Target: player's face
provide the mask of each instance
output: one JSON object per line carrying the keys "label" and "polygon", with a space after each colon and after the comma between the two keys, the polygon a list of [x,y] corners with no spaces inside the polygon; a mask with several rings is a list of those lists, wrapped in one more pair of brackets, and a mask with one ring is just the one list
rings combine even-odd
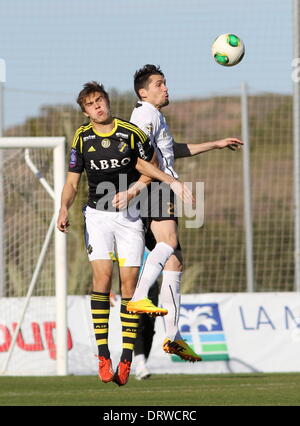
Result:
{"label": "player's face", "polygon": [[147,86],[143,89],[144,93],[143,100],[147,101],[159,109],[169,104],[169,99],[168,90],[164,76],[158,75],[153,75],[149,77]]}
{"label": "player's face", "polygon": [[111,114],[110,107],[109,103],[107,99],[103,94],[99,92],[95,92],[88,96],[84,100],[84,115],[90,118],[92,122],[99,124],[104,124],[108,123],[111,119]]}

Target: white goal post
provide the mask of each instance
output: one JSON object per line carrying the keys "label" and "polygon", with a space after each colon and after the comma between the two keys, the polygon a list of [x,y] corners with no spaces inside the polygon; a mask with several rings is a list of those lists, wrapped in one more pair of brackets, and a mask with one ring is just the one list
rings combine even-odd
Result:
{"label": "white goal post", "polygon": [[[35,266],[34,272],[29,283],[24,283],[27,292],[26,297],[22,298],[23,307],[18,312],[19,319],[10,342],[10,346],[6,354],[5,360],[0,367],[1,374],[5,374],[7,369],[26,310],[46,254],[50,238],[54,234],[54,258],[53,262],[55,270],[54,277],[55,284],[56,330],[55,342],[56,344],[56,375],[68,375],[67,350],[67,269],[66,236],[58,230],[55,225],[56,219],[60,205],[60,201],[61,191],[65,181],[65,137],[0,137],[0,149],[6,153],[12,150],[21,150],[26,165],[30,171],[35,177],[54,201],[52,217],[46,237],[40,236],[42,241],[38,259],[34,260]],[[30,158],[30,152],[36,149],[45,148],[49,150],[53,150],[53,161],[50,155],[51,168],[53,171],[53,188],[42,175],[39,169]],[[0,164],[0,206],[1,212],[0,217],[3,217],[4,200],[3,187],[3,178],[6,171],[2,164]],[[0,253],[1,261],[0,266],[4,267],[3,256],[3,252]],[[0,223],[1,233],[2,235],[4,223]],[[40,200],[35,200],[38,206]],[[1,154],[2,162],[5,160]]]}

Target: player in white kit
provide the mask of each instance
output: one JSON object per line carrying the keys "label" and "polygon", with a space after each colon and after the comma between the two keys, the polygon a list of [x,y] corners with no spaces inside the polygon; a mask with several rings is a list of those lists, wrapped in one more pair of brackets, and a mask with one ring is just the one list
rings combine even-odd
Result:
{"label": "player in white kit", "polygon": [[[148,256],[133,297],[127,306],[127,311],[138,313],[147,312],[148,301],[147,296],[149,290],[163,269],[163,277],[160,295],[160,301],[168,313],[165,318],[166,330],[166,337],[163,344],[163,348],[165,352],[179,355],[183,359],[189,361],[200,361],[201,357],[194,352],[181,337],[178,327],[178,322],[180,311],[180,285],[183,267],[182,255],[177,232],[178,220],[176,216],[175,200],[171,193],[167,206],[161,208],[160,214],[148,218],[148,223],[156,241],[156,245]],[[174,168],[174,158],[185,157],[196,155],[214,149],[220,149],[228,147],[234,150],[244,143],[237,138],[229,138],[196,144],[181,144],[175,142],[162,113],[161,109],[169,104],[168,90],[164,75],[160,68],[153,65],[148,64],[136,72],[134,78],[134,87],[139,100],[131,115],[130,121],[144,131],[149,137],[158,157],[160,169],[177,180],[178,176]]]}

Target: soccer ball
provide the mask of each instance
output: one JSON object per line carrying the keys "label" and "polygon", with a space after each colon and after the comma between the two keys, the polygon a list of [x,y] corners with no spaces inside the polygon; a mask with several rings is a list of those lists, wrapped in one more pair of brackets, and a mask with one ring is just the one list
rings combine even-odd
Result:
{"label": "soccer ball", "polygon": [[212,48],[212,54],[216,62],[221,65],[226,66],[233,66],[239,63],[242,59],[244,55],[245,51],[244,44],[242,40],[237,36],[233,34],[223,34],[218,36],[213,43]]}

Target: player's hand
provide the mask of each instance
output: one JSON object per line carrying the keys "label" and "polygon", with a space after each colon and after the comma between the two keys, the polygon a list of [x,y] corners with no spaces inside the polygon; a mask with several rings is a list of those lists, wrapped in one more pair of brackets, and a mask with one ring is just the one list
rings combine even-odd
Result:
{"label": "player's hand", "polygon": [[66,209],[61,208],[59,212],[59,215],[57,221],[57,229],[64,233],[68,233],[68,228],[70,225],[69,221],[68,220],[68,210]]}
{"label": "player's hand", "polygon": [[112,202],[112,206],[119,210],[121,210],[125,209],[130,201],[134,196],[133,194],[126,190],[126,191],[119,192],[114,195]]}
{"label": "player's hand", "polygon": [[218,149],[222,149],[226,147],[234,151],[235,151],[241,148],[241,147],[244,143],[240,140],[236,138],[227,138],[223,139],[216,141],[216,145]]}
{"label": "player's hand", "polygon": [[128,206],[130,201],[138,195],[141,191],[143,189],[146,187],[146,183],[138,181],[133,185],[126,190],[115,194],[113,198],[112,203],[113,207],[114,207],[120,210],[124,209]]}
{"label": "player's hand", "polygon": [[173,191],[184,203],[189,204],[193,204],[195,200],[191,191],[186,184],[179,181],[175,181],[171,183],[170,186]]}

